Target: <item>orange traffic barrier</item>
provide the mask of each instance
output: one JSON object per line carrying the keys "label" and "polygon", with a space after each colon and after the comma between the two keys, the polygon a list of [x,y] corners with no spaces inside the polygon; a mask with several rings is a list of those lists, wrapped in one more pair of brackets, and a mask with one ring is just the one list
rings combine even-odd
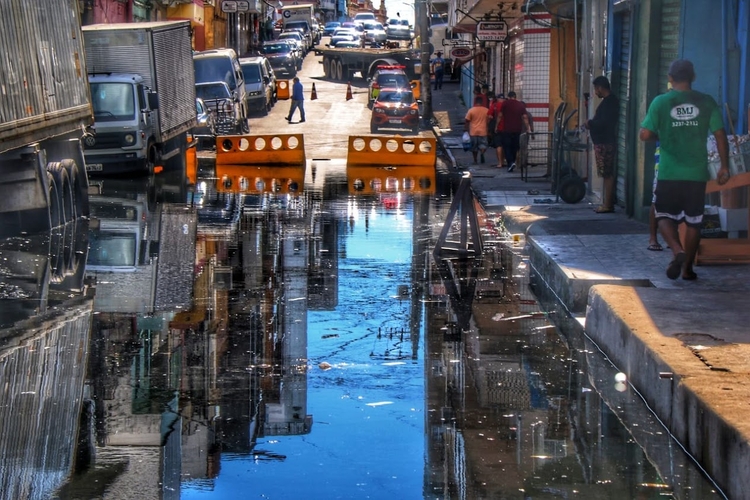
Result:
{"label": "orange traffic barrier", "polygon": [[347,181],[349,192],[355,194],[402,193],[435,193],[436,173],[434,166],[413,166],[399,167],[365,166],[347,166]]}
{"label": "orange traffic barrier", "polygon": [[290,98],[291,95],[289,81],[287,80],[277,80],[277,99],[285,100]]}
{"label": "orange traffic barrier", "polygon": [[311,98],[309,99],[314,100],[318,99],[317,98],[317,94],[315,84],[314,82],[312,85]]}
{"label": "orange traffic barrier", "polygon": [[348,82],[346,97],[346,99],[347,101],[353,99],[351,84],[351,82]]}
{"label": "orange traffic barrier", "polygon": [[271,165],[275,164],[294,165],[305,164],[304,138],[303,134],[269,134],[265,135],[231,136],[217,136],[216,165]]}
{"label": "orange traffic barrier", "polygon": [[239,165],[216,165],[216,188],[218,192],[227,192],[253,194],[267,193],[272,194],[298,194],[304,191],[305,164],[298,166],[261,166]]}
{"label": "orange traffic barrier", "polygon": [[420,99],[421,95],[421,80],[411,80],[410,83],[412,88],[413,94],[414,99]]}
{"label": "orange traffic barrier", "polygon": [[192,144],[187,148],[186,153],[186,176],[190,185],[195,185],[197,182],[197,149],[196,147],[197,143],[193,143],[190,141]]}
{"label": "orange traffic barrier", "polygon": [[348,147],[347,165],[405,166],[434,166],[436,161],[436,138],[430,138],[394,136],[390,137],[376,136],[349,136]]}

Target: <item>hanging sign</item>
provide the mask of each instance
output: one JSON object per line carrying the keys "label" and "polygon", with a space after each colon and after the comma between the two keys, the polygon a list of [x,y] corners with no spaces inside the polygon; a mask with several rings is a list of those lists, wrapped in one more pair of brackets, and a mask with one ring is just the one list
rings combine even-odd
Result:
{"label": "hanging sign", "polygon": [[221,4],[221,8],[222,12],[227,13],[236,13],[238,10],[237,2],[232,0],[224,0]]}
{"label": "hanging sign", "polygon": [[470,58],[472,54],[472,50],[468,48],[462,47],[454,47],[450,52],[450,57],[453,59],[462,60]]}
{"label": "hanging sign", "polygon": [[507,37],[508,31],[506,21],[482,21],[477,23],[477,29],[476,36],[479,41],[503,41]]}
{"label": "hanging sign", "polygon": [[245,0],[239,0],[236,2],[237,6],[237,12],[246,12],[250,10],[250,6],[249,1]]}

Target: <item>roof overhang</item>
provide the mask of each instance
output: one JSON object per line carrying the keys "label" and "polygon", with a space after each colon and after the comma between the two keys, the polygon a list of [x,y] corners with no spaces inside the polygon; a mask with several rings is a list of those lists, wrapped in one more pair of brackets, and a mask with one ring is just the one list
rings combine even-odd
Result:
{"label": "roof overhang", "polygon": [[[457,21],[454,27],[454,32],[475,32],[478,21],[484,21],[497,20],[500,15],[508,24],[512,24],[514,20],[523,15],[521,8],[525,2],[519,0],[479,0],[471,6],[468,11],[458,10],[457,8],[456,17]],[[471,31],[466,31],[466,28],[471,28]]]}

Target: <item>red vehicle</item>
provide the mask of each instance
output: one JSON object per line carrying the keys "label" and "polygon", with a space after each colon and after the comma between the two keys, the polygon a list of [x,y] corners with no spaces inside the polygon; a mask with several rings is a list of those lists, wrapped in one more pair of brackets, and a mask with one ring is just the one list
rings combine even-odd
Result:
{"label": "red vehicle", "polygon": [[381,89],[373,105],[371,121],[371,133],[375,133],[381,128],[408,128],[417,134],[419,130],[419,101],[415,100],[411,88],[386,87]]}

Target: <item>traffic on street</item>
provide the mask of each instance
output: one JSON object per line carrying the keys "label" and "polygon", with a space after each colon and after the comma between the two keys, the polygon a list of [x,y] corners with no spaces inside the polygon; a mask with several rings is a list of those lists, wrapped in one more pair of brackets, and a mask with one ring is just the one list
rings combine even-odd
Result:
{"label": "traffic on street", "polygon": [[[86,61],[100,69],[89,81],[95,133],[85,133],[80,169],[58,164],[43,192],[60,213],[44,231],[23,230],[0,239],[0,497],[12,499],[160,499],[363,498],[386,499],[583,498],[721,498],[712,481],[674,443],[640,398],[589,339],[565,328],[553,303],[536,290],[526,251],[497,215],[478,210],[484,247],[469,260],[441,253],[441,233],[463,236],[453,205],[463,180],[437,148],[433,128],[426,125],[407,25],[386,24],[404,43],[354,62],[351,50],[326,47],[330,40],[306,24],[264,45],[266,52],[240,57],[230,48],[191,53],[178,60],[159,59],[164,40],[187,42],[189,22],[143,23],[144,27],[85,27]],[[110,72],[117,38],[153,40],[144,53],[157,63],[149,74],[124,77]],[[186,99],[179,84],[163,76],[166,69],[187,71],[191,84]],[[388,41],[383,24],[373,23],[368,44]],[[24,148],[24,162],[44,154]],[[76,197],[73,179],[87,180]],[[142,103],[140,112],[123,104]],[[138,125],[139,133],[120,130]]]}

